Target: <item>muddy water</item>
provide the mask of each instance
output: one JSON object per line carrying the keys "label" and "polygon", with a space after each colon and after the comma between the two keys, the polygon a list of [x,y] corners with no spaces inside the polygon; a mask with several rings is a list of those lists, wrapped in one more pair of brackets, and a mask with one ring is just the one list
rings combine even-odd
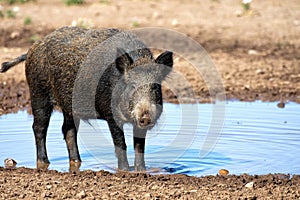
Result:
{"label": "muddy water", "polygon": [[[165,104],[165,111],[156,127],[148,133],[146,143],[146,163],[148,170],[154,173],[181,173],[198,176],[210,174],[217,174],[219,169],[224,168],[235,174],[250,173],[250,174],[283,173],[300,174],[300,126],[299,122],[300,104],[292,103],[285,104],[285,108],[278,108],[276,103],[253,102],[249,103],[241,102],[227,102],[216,108],[216,104],[203,104],[185,105]],[[33,117],[25,112],[0,116],[0,162],[9,157],[13,158],[18,162],[18,166],[35,167],[35,151],[34,138],[31,127]],[[79,147],[83,161],[81,169],[87,169],[98,170],[103,169],[111,171],[115,170],[116,162],[113,145],[106,123],[99,120],[92,120],[88,123],[82,122],[79,129]],[[62,114],[54,111],[48,131],[47,144],[48,154],[51,164],[49,168],[61,171],[68,171],[68,155],[61,131],[62,119]],[[134,153],[132,146],[132,129],[131,125],[125,125],[125,131],[130,165],[133,165]],[[219,132],[217,127],[222,127]],[[221,114],[225,111],[226,115]]]}

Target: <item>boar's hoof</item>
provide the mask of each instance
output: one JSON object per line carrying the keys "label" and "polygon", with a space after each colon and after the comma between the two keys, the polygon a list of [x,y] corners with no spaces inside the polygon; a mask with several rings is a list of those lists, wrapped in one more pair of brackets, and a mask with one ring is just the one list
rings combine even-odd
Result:
{"label": "boar's hoof", "polygon": [[140,172],[144,171],[145,172],[146,171],[146,167],[142,165],[137,165],[139,166],[135,166],[135,171]]}
{"label": "boar's hoof", "polygon": [[42,161],[38,160],[37,163],[37,169],[39,170],[46,171],[48,168],[50,164],[50,162],[48,161]]}
{"label": "boar's hoof", "polygon": [[118,166],[118,170],[123,171],[130,171],[130,169],[128,163],[122,163],[124,164],[119,164]]}
{"label": "boar's hoof", "polygon": [[81,165],[81,161],[76,160],[72,160],[71,162],[70,160],[69,172],[72,173],[78,174],[79,173],[79,169]]}

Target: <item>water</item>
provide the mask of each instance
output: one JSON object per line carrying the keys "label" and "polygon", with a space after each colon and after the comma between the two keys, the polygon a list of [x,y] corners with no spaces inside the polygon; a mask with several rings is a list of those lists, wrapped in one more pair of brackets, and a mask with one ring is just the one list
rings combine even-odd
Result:
{"label": "water", "polygon": [[[220,104],[203,104],[185,105],[165,104],[165,111],[156,127],[148,133],[146,143],[146,161],[147,169],[161,173],[180,173],[198,176],[212,174],[217,174],[219,169],[224,168],[235,174],[247,173],[252,174],[281,173],[300,174],[300,126],[299,122],[300,104],[288,103],[284,109],[278,108],[276,103],[254,102],[250,103],[240,102],[224,102]],[[9,157],[18,161],[18,166],[35,168],[35,146],[33,133],[31,128],[33,117],[24,112],[0,116],[0,162]],[[105,169],[114,172],[116,164],[113,145],[106,123],[100,120],[92,120],[89,124],[81,122],[79,133],[79,148],[83,162],[80,170],[90,169],[95,170]],[[48,155],[51,163],[49,168],[61,171],[68,171],[68,156],[66,146],[61,133],[62,120],[62,114],[54,111],[48,131],[47,144]],[[126,125],[125,130],[128,152],[129,164],[133,165],[134,153],[132,142],[132,129],[131,125]],[[223,116],[222,112],[226,110],[226,115]]]}

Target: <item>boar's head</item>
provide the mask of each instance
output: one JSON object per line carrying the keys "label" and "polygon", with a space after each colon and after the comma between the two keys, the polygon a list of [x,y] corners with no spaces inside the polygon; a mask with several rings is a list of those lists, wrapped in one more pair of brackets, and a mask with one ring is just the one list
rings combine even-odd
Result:
{"label": "boar's head", "polygon": [[162,112],[162,96],[161,83],[172,70],[173,64],[173,56],[172,52],[167,51],[161,54],[155,59],[151,58],[146,61],[136,62],[123,50],[118,49],[118,56],[116,60],[116,67],[121,74],[123,75],[117,86],[117,97],[115,94],[118,103],[116,105],[112,105],[122,119],[123,123],[128,122],[142,129],[151,129],[155,124]]}

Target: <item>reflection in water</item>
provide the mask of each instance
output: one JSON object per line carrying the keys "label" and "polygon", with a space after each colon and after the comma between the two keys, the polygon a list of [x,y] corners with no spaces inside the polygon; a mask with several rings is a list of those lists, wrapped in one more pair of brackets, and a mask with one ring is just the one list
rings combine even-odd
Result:
{"label": "reflection in water", "polygon": [[[252,174],[281,173],[300,174],[300,160],[299,156],[300,152],[300,127],[299,122],[300,104],[288,103],[284,109],[278,108],[276,103],[269,103],[255,102],[251,103],[239,102],[228,102],[226,106],[226,117],[223,129],[212,151],[208,152],[201,150],[212,120],[212,112],[213,104],[183,105],[165,104],[165,111],[157,126],[148,133],[146,143],[146,163],[148,170],[154,173],[181,173],[198,176],[209,174],[217,174],[219,169],[224,168],[235,174],[248,173]],[[18,162],[18,166],[35,167],[35,142],[31,127],[33,118],[25,112],[0,116],[0,161],[3,162],[5,158],[13,158]],[[81,170],[87,169],[98,170],[102,169],[111,171],[115,171],[116,161],[112,140],[105,121],[91,120],[89,124],[81,123],[79,131],[79,148],[82,160]],[[54,111],[48,131],[47,144],[48,155],[51,163],[49,168],[61,171],[68,171],[69,165],[67,150],[61,131],[62,121],[62,114]],[[128,152],[128,160],[133,166],[134,154],[132,143],[132,129],[131,125],[126,125],[125,130]]]}

